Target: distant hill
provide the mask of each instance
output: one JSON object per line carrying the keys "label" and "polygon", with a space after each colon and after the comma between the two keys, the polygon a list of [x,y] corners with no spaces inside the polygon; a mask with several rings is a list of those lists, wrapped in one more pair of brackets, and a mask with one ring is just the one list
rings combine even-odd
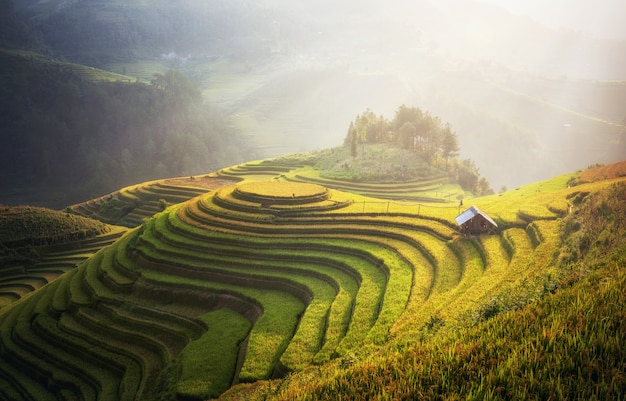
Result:
{"label": "distant hill", "polygon": [[191,175],[231,164],[245,157],[247,148],[238,135],[228,128],[217,111],[204,103],[199,92],[184,75],[176,71],[169,71],[154,77],[152,82],[140,81],[123,75],[62,61],[29,51],[0,50],[0,123],[3,128],[0,135],[3,145],[0,151],[0,184],[3,188],[0,202],[10,204],[37,204],[55,208],[103,194],[130,183],[166,176]]}
{"label": "distant hill", "polygon": [[[241,135],[255,154],[231,158],[219,167],[254,158],[266,158],[338,145],[349,120],[366,108],[389,114],[399,103],[417,104],[454,125],[466,157],[470,157],[494,188],[514,187],[600,162],[611,163],[620,160],[626,149],[622,105],[626,99],[624,43],[596,38],[565,30],[555,30],[489,5],[463,1],[417,2],[399,1],[392,4],[376,1],[337,4],[326,1],[307,3],[273,0],[261,3],[241,0],[211,4],[195,0],[173,3],[156,0],[123,2],[97,1],[85,2],[14,0],[3,3],[7,12],[0,33],[11,48],[29,48],[58,59],[96,66],[149,81],[155,72],[163,73],[173,66],[187,73],[227,126]],[[188,170],[164,161],[168,174],[147,175],[89,192],[88,199],[118,187],[153,178],[187,174]],[[115,178],[126,173],[108,165]],[[110,158],[120,161],[122,149]]]}
{"label": "distant hill", "polygon": [[2,244],[18,243],[27,244],[50,244],[67,241],[71,239],[82,239],[106,232],[108,229],[106,225],[97,221],[64,212],[29,206],[1,206],[0,211],[1,215],[0,240]]}
{"label": "distant hill", "polygon": [[624,111],[620,106],[626,99],[626,83],[622,81],[593,81],[570,79],[566,77],[546,77],[517,72],[494,65],[464,65],[438,72],[440,84],[422,104],[437,115],[446,116],[447,121],[455,127],[459,136],[459,142],[464,151],[478,162],[482,172],[497,189],[503,184],[509,187],[541,179],[547,172],[558,174],[583,168],[598,162],[610,164],[622,160],[626,150],[626,129],[624,125]]}
{"label": "distant hill", "polygon": [[29,206],[0,206],[0,309],[18,301],[57,279],[65,273],[74,269],[82,262],[94,254],[100,249],[111,244],[126,230],[122,227],[110,226],[99,221],[64,211],[57,211],[45,208]]}
{"label": "distant hill", "polygon": [[275,55],[292,55],[298,57],[318,57],[335,61],[350,60],[354,63],[374,64],[370,56],[376,55],[379,64],[400,51],[405,56],[427,48],[434,52],[449,53],[449,60],[483,61],[538,75],[605,80],[623,79],[622,73],[626,60],[623,55],[624,44],[616,40],[607,40],[568,30],[556,30],[529,19],[513,15],[498,7],[482,3],[454,0],[443,2],[421,2],[399,1],[393,4],[371,1],[339,5],[326,1],[318,1],[313,4],[274,0],[261,3],[241,0],[208,4],[197,0],[184,0],[174,4],[161,0],[114,2],[101,0],[86,2],[11,0],[4,5],[12,29],[7,29],[6,38],[38,37],[38,45],[73,61],[93,66],[102,66],[108,63],[153,58],[173,53],[183,57],[215,56],[254,63],[263,62]]}
{"label": "distant hill", "polygon": [[238,59],[256,59],[267,56],[273,51],[296,44],[301,35],[299,22],[289,10],[285,11],[276,5],[239,0],[209,3],[196,0],[186,0],[175,3],[159,0],[153,0],[69,2],[56,0],[41,2],[26,0],[13,0],[16,15],[39,36],[44,44],[55,52],[73,61],[97,67],[115,61],[131,61],[136,59],[157,57],[162,54],[177,53],[183,57],[222,53]]}

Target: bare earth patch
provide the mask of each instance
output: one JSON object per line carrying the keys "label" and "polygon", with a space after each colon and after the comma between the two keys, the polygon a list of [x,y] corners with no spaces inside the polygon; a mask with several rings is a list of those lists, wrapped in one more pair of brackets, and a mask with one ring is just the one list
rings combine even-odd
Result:
{"label": "bare earth patch", "polygon": [[217,189],[235,184],[236,181],[227,179],[210,177],[208,176],[203,176],[199,177],[193,177],[175,178],[163,180],[165,184],[193,187],[200,188],[213,189]]}
{"label": "bare earth patch", "polygon": [[617,163],[596,167],[583,171],[580,175],[579,180],[585,182],[591,182],[598,181],[626,176],[626,161],[622,161]]}

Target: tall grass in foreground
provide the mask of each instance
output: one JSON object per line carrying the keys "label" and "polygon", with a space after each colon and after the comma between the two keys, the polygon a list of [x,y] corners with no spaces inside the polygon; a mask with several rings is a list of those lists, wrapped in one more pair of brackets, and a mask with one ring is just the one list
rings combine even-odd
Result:
{"label": "tall grass in foreground", "polygon": [[266,382],[257,386],[255,393],[246,393],[245,399],[310,400],[398,400],[402,399],[497,400],[624,400],[626,396],[626,270],[615,263],[605,270],[596,272],[576,286],[562,290],[527,308],[506,314],[464,331],[397,349],[374,356],[342,370],[340,361],[325,369],[312,368],[281,383]]}

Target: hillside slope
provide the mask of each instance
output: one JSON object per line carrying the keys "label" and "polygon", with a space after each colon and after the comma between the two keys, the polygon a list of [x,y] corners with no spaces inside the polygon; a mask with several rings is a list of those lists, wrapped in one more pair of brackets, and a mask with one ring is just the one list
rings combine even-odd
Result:
{"label": "hillside slope", "polygon": [[[619,326],[620,300],[614,296],[623,290],[623,247],[625,183],[623,178],[568,187],[572,174],[471,201],[498,221],[497,233],[475,237],[462,236],[454,221],[460,206],[436,203],[390,202],[332,189],[313,183],[266,180],[276,175],[278,165],[258,163],[229,171],[247,179],[239,184],[222,187],[170,207],[58,279],[0,311],[0,390],[4,399],[153,399],[174,398],[204,399],[221,395],[223,399],[338,399],[360,395],[365,399],[404,398],[441,395],[475,398],[519,397],[554,392],[554,398],[565,398],[572,390],[602,398],[622,396],[623,339]],[[551,353],[561,346],[572,347],[573,342],[588,350],[578,364],[589,368],[588,375],[572,369],[575,353]],[[586,320],[579,314],[592,303],[608,320]],[[562,308],[567,303],[570,296],[577,300],[576,308]],[[583,295],[586,285],[600,292]],[[543,378],[556,367],[559,375]],[[283,381],[256,381],[287,376]],[[588,271],[605,265],[587,278]],[[569,343],[557,343],[555,335]],[[594,343],[594,335],[605,339]]]}
{"label": "hillside slope", "polygon": [[110,226],[99,221],[65,212],[36,207],[27,206],[9,207],[4,205],[0,209],[0,308],[7,306],[55,280],[67,271],[71,270],[98,250],[114,242],[126,230],[121,227]]}
{"label": "hillside slope", "polygon": [[543,295],[534,299],[531,292],[502,293],[480,309],[484,317],[502,314],[494,318],[459,330],[436,329],[442,321],[432,320],[420,337],[408,336],[371,354],[361,353],[348,360],[342,359],[323,367],[313,367],[283,380],[238,386],[222,396],[219,400],[325,400],[358,399],[368,400],[457,399],[480,400],[523,399],[535,400],[544,399],[566,400],[575,399],[621,399],[626,395],[625,314],[626,271],[626,181],[620,179],[594,186],[581,186],[567,196],[576,207],[560,224],[561,245],[556,249],[551,263],[559,267],[560,272],[543,285]]}
{"label": "hillside slope", "polygon": [[68,204],[95,197],[126,185],[161,177],[195,174],[229,165],[245,157],[248,147],[224,124],[218,112],[204,103],[198,90],[182,73],[172,70],[156,76],[149,82],[132,79],[126,76],[62,61],[31,52],[0,49],[0,139],[3,145],[0,151],[0,184],[3,189],[0,202],[6,204],[30,204],[60,209]]}
{"label": "hillside slope", "polygon": [[449,204],[452,208],[459,199],[474,196],[471,192],[465,190],[442,170],[434,167],[412,152],[403,152],[394,145],[382,143],[362,147],[363,155],[356,159],[349,155],[347,147],[338,147],[321,151],[287,155],[279,158],[252,161],[224,168],[209,174],[151,181],[122,188],[115,192],[68,207],[74,213],[93,218],[112,224],[135,227],[167,206],[185,201],[209,191],[237,183],[269,180],[320,184],[329,188],[379,199],[418,202]]}

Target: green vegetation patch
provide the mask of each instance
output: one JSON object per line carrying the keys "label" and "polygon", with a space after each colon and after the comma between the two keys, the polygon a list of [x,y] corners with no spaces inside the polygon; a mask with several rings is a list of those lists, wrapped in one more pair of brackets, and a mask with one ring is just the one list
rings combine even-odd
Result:
{"label": "green vegetation patch", "polygon": [[355,155],[351,155],[349,147],[339,147],[326,150],[320,152],[315,168],[322,171],[321,176],[325,178],[345,180],[360,182],[397,182],[447,175],[445,171],[430,165],[424,158],[411,151],[385,143],[364,144],[359,147]]}
{"label": "green vegetation patch", "polygon": [[270,181],[271,182],[259,182],[242,184],[236,188],[236,192],[253,198],[257,197],[261,199],[282,198],[311,198],[316,199],[326,197],[328,190],[320,185],[301,183],[295,183]]}
{"label": "green vegetation patch", "polygon": [[217,397],[231,386],[235,377],[239,351],[243,341],[250,331],[251,323],[239,314],[229,309],[221,309],[205,314],[200,318],[208,327],[207,332],[187,346],[181,354],[182,374],[176,386],[176,393],[185,398],[207,399]]}
{"label": "green vegetation patch", "polygon": [[[120,389],[120,394],[188,399],[340,399],[359,394],[368,399],[491,399],[574,398],[623,399],[623,326],[624,248],[626,184],[607,181],[568,187],[568,175],[471,201],[498,220],[497,234],[464,237],[453,220],[462,207],[384,201],[324,188],[321,184],[301,184],[281,181],[251,183],[251,175],[244,175],[246,182],[220,189],[161,211],[135,231],[52,283],[0,311],[0,342],[9,360],[0,362],[0,383],[9,386],[0,396],[13,396],[30,383],[23,372],[35,372],[37,379],[51,377],[59,388],[76,377],[77,387],[63,389],[75,398],[90,397],[98,392],[87,383],[99,384],[107,396]],[[284,198],[286,209],[294,198],[306,205],[341,200],[344,207],[295,213],[270,213],[257,200],[271,196]],[[154,196],[150,185],[121,190],[130,197]],[[116,355],[135,366],[122,376]],[[187,197],[176,187],[159,186],[164,194]],[[263,172],[263,162],[251,163],[245,170]],[[288,175],[311,166],[285,165]],[[366,210],[360,201],[380,203],[379,208]],[[41,280],[31,275],[23,284],[33,287]],[[89,351],[85,369],[77,352]],[[34,385],[31,398],[46,386]],[[59,362],[46,362],[47,355],[58,356]],[[45,349],[49,335],[56,349]],[[281,164],[273,162],[271,169],[282,171]],[[13,365],[20,367],[20,372],[10,373]]]}
{"label": "green vegetation patch", "polygon": [[44,208],[29,206],[18,206],[14,207],[2,206],[0,210],[0,243],[9,244],[17,244],[41,245],[80,240],[92,237],[107,232],[109,229],[107,225],[96,220],[59,211]]}
{"label": "green vegetation patch", "polygon": [[422,343],[367,359],[341,371],[336,364],[326,369],[311,370],[282,383],[279,392],[269,382],[257,387],[254,394],[246,394],[247,399],[309,400],[340,399],[357,393],[375,399],[434,399],[440,398],[461,399],[623,399],[626,382],[621,368],[626,362],[623,350],[626,340],[624,327],[626,304],[623,294],[626,289],[626,271],[613,265],[607,270],[592,276],[579,286],[564,291],[524,310],[509,314],[452,336]]}

